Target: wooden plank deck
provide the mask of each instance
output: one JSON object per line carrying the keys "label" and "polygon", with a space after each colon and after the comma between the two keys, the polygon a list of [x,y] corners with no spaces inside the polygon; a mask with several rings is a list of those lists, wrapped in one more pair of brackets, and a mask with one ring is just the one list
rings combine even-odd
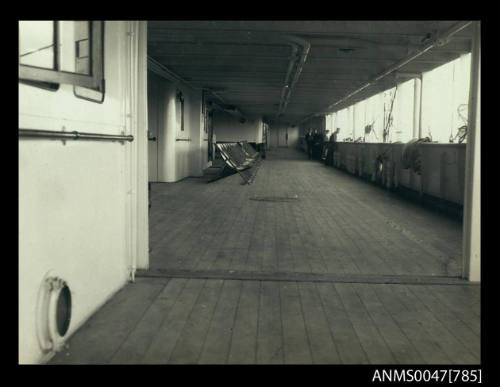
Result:
{"label": "wooden plank deck", "polygon": [[[150,220],[151,271],[139,273],[135,283],[127,285],[87,322],[68,342],[69,346],[55,356],[50,364],[405,364],[478,364],[480,360],[480,286],[459,280],[461,245],[461,224],[398,198],[388,192],[320,163],[306,160],[304,154],[291,150],[269,152],[252,186],[242,185],[238,174],[206,185],[199,179],[187,179],[175,184],[153,184]],[[261,198],[293,198],[296,194],[298,199],[278,201],[249,200]]]}
{"label": "wooden plank deck", "polygon": [[[295,150],[282,149],[269,153],[252,185],[241,185],[241,178],[236,175],[208,184],[197,178],[186,179],[178,183],[152,184],[152,205],[150,219],[150,268],[254,270],[321,273],[458,276],[461,272],[461,248],[462,234],[461,223],[447,218],[398,197],[394,194],[333,168],[305,159],[304,154]],[[296,195],[298,199],[280,202],[249,200],[261,197],[291,198]]]}
{"label": "wooden plank deck", "polygon": [[[313,364],[480,364],[480,336],[471,324],[474,306],[462,303],[460,285],[345,284],[304,282],[227,280],[137,278],[136,283],[128,285],[86,323],[69,341],[69,347],[56,355],[51,364]],[[448,296],[446,307],[436,303],[444,287]],[[479,295],[479,286],[468,287],[476,300]]]}

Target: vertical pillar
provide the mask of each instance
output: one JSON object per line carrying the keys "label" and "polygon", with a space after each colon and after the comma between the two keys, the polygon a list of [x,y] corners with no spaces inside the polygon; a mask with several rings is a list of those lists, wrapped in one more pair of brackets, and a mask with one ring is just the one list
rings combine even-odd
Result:
{"label": "vertical pillar", "polygon": [[352,107],[352,137],[354,141],[356,139],[355,134],[355,104],[353,104]]}
{"label": "vertical pillar", "polygon": [[138,21],[136,26],[137,42],[137,86],[136,109],[137,135],[135,139],[137,143],[137,158],[138,162],[137,171],[137,241],[136,247],[137,251],[137,267],[145,269],[149,268],[149,235],[148,186],[148,138],[147,133],[148,123],[147,100],[147,21]]}
{"label": "vertical pillar", "polygon": [[414,106],[413,113],[413,126],[412,139],[420,137],[421,105],[421,90],[422,82],[420,77],[414,78],[414,101],[413,108]]}
{"label": "vertical pillar", "polygon": [[188,144],[189,152],[188,151],[189,163],[189,175],[192,176],[199,177],[203,175],[202,155],[203,139],[204,141],[202,119],[202,92],[198,90],[193,90],[186,90],[186,94],[190,97],[187,101],[187,108],[185,112],[188,118],[185,122],[189,124],[187,128],[189,135],[188,135],[191,140]]}
{"label": "vertical pillar", "polygon": [[474,34],[472,45],[471,62],[471,71],[469,95],[468,118],[468,131],[466,153],[464,206],[463,237],[463,267],[462,276],[472,281],[480,281],[481,274],[480,267],[480,186],[480,97],[480,87],[481,74],[480,70],[481,60],[481,44],[480,21],[473,22]]}
{"label": "vertical pillar", "polygon": [[158,181],[163,182],[172,182],[176,181],[176,108],[175,103],[176,97],[175,93],[176,89],[174,84],[166,84],[166,86],[161,88],[158,96],[159,100],[159,110],[158,139]]}
{"label": "vertical pillar", "polygon": [[127,222],[128,228],[126,244],[130,255],[130,275],[133,282],[136,268],[147,268],[149,263],[148,209],[148,145],[147,132],[148,124],[147,101],[147,21],[128,21],[127,25],[127,64],[126,71],[127,87],[125,95],[127,117],[126,121],[126,132],[134,136],[134,140],[127,149],[129,161],[128,184]]}

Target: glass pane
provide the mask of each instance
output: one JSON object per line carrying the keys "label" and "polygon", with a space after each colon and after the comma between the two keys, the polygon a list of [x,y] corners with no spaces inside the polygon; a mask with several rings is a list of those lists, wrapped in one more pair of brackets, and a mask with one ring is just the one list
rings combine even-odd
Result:
{"label": "glass pane", "polygon": [[393,111],[394,116],[393,121],[394,125],[390,134],[391,142],[401,141],[402,142],[407,142],[413,138],[414,89],[415,81],[416,80],[412,79],[400,84],[399,84]]}
{"label": "glass pane", "polygon": [[20,64],[52,69],[54,69],[55,58],[54,41],[54,32],[53,21],[19,21],[19,56]]}
{"label": "glass pane", "polygon": [[60,62],[60,70],[63,71],[90,75],[90,40],[89,21],[60,21],[58,24],[58,29],[60,40],[59,44]]}
{"label": "glass pane", "polygon": [[452,122],[453,111],[452,107],[453,93],[453,76],[454,62],[449,62],[443,65],[423,74],[422,99],[422,137],[430,136],[433,141],[448,143],[450,137],[453,133]]}

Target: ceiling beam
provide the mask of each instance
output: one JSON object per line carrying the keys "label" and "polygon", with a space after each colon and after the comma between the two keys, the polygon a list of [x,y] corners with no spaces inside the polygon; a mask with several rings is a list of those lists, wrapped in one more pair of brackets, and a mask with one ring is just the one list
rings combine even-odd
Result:
{"label": "ceiling beam", "polygon": [[148,21],[148,31],[170,31],[174,30],[185,31],[198,31],[201,33],[206,33],[215,31],[230,32],[240,31],[251,32],[308,34],[324,34],[355,33],[368,34],[374,32],[378,32],[384,34],[405,33],[410,34],[418,34],[433,30],[444,30],[458,21],[434,21],[430,20],[420,21],[410,21],[406,20],[400,21],[393,20],[389,21],[375,20],[358,20],[350,21],[346,20],[308,21],[237,21],[219,20],[217,21]]}

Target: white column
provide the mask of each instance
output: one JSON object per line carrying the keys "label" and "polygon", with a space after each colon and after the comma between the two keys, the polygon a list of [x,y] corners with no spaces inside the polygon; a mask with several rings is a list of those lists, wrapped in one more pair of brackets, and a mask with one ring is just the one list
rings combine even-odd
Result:
{"label": "white column", "polygon": [[420,115],[421,111],[421,87],[422,83],[421,78],[414,78],[414,99],[413,122],[413,128],[412,139],[419,137],[420,131],[420,123],[421,119]]}
{"label": "white column", "polygon": [[355,118],[355,104],[353,104],[352,107],[352,136],[353,140],[356,140],[355,131],[355,123],[356,125]]}
{"label": "white column", "polygon": [[148,125],[147,118],[147,58],[146,54],[147,40],[147,21],[128,21],[127,26],[127,78],[126,109],[127,113],[126,132],[134,136],[134,141],[130,143],[128,152],[129,166],[129,185],[128,189],[129,201],[127,205],[128,233],[127,241],[130,257],[130,274],[133,281],[136,268],[147,268],[149,259],[148,214],[148,156],[147,129]]}
{"label": "white column", "polygon": [[137,267],[147,269],[149,265],[149,227],[148,223],[149,219],[148,204],[148,147],[147,132],[148,124],[147,101],[147,21],[139,21],[137,24],[137,82],[136,116],[137,124],[136,136],[137,146],[137,160],[138,164],[137,171],[137,241],[136,247],[137,259]]}
{"label": "white column", "polygon": [[480,281],[481,274],[480,269],[480,187],[480,167],[480,91],[481,87],[480,83],[481,77],[480,71],[481,59],[481,45],[480,22],[478,21],[474,23],[474,34],[472,46],[471,63],[471,71],[468,114],[468,130],[466,154],[464,208],[463,233],[463,277],[473,281]]}
{"label": "white column", "polygon": [[174,84],[170,84],[165,89],[160,91],[160,120],[159,124],[158,163],[158,180],[162,182],[172,182],[176,181],[176,109],[176,88]]}
{"label": "white column", "polygon": [[195,176],[199,177],[203,175],[203,168],[201,158],[202,154],[201,152],[203,144],[203,137],[202,114],[201,115],[202,107],[202,92],[198,90],[189,90],[189,96],[190,96],[187,114],[189,114],[189,123],[190,127],[188,129],[191,142],[189,142],[189,150],[190,176]]}

